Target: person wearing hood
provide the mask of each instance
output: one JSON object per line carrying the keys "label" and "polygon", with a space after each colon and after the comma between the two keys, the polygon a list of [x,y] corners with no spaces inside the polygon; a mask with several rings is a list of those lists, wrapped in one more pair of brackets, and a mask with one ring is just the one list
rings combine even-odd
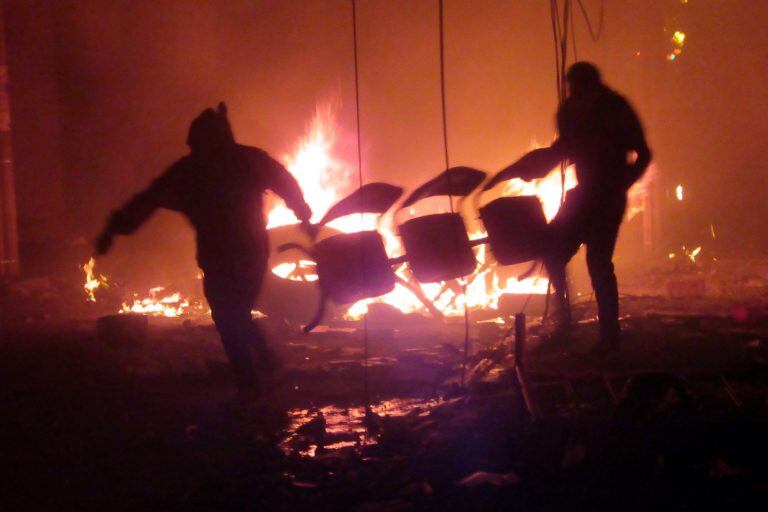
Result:
{"label": "person wearing hood", "polygon": [[269,367],[274,361],[263,334],[252,318],[251,312],[257,298],[267,267],[269,245],[263,209],[263,195],[268,189],[280,196],[307,229],[312,213],[295,178],[282,165],[261,149],[236,143],[227,116],[226,106],[221,102],[217,109],[206,108],[191,124],[187,140],[190,152],[175,162],[145,189],[134,196],[122,207],[111,214],[95,245],[97,255],[103,255],[110,250],[115,235],[131,235],[160,207],[179,212],[186,217],[196,232],[197,263],[203,272],[204,293],[240,390],[258,390],[258,380],[252,352],[259,356],[259,366]]}

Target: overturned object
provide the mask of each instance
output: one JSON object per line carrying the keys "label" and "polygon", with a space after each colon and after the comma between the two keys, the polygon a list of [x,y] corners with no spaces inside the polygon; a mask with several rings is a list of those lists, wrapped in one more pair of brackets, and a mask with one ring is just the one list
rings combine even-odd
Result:
{"label": "overturned object", "polygon": [[[375,231],[364,231],[360,232],[334,235],[316,242],[310,249],[291,242],[278,247],[278,252],[294,249],[298,249],[310,256],[317,264],[317,271],[321,294],[319,307],[315,316],[304,328],[304,332],[310,332],[322,321],[328,298],[339,304],[345,304],[386,294],[394,289],[396,279],[386,252],[381,235]],[[315,227],[315,232],[327,223],[337,218],[355,213],[365,213],[382,214],[389,210],[402,193],[402,188],[384,183],[371,183],[360,188],[333,206]]]}
{"label": "overturned object", "polygon": [[[462,217],[457,213],[442,213],[419,217],[407,221],[399,227],[409,264],[417,280],[426,283],[443,281],[457,278],[471,274],[475,269],[477,264]],[[404,200],[400,208],[406,208],[425,198],[444,195],[464,198],[473,192],[487,176],[484,172],[468,167],[459,166],[449,168],[433,179],[419,187]]]}
{"label": "overturned object", "polygon": [[313,255],[317,263],[318,279],[323,295],[340,304],[344,304],[389,293],[395,287],[395,277],[389,262],[381,235],[374,231],[365,231],[356,233],[335,235],[320,241],[314,246]]}
{"label": "overturned object", "polygon": [[471,274],[477,265],[462,217],[456,213],[443,213],[424,216],[409,220],[403,224],[399,228],[410,266],[417,280],[426,283],[443,281]]}
{"label": "overturned object", "polygon": [[488,235],[488,241],[496,259],[501,265],[512,265],[540,258],[542,254],[546,231],[547,223],[542,206],[538,198],[534,196],[519,196],[517,197],[503,197],[495,200],[480,208],[480,215]]}

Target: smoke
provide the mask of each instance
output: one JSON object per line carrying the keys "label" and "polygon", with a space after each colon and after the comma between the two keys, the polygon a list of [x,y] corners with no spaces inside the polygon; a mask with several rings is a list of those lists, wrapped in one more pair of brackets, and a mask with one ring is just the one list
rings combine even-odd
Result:
{"label": "smoke", "polygon": [[[289,153],[313,116],[317,104],[339,98],[337,121],[344,136],[354,137],[355,123],[351,12],[348,0],[218,0],[149,2],[81,0],[34,2],[16,0],[5,4],[21,229],[27,260],[50,258],[50,251],[41,250],[47,239],[92,237],[107,214],[185,152],[184,139],[189,121],[204,108],[226,100],[237,140],[262,147],[276,156]],[[593,44],[577,19],[578,58],[594,60],[602,69],[607,82],[632,99],[645,123],[664,185],[697,181],[687,188],[708,207],[691,212],[693,224],[707,225],[712,217],[746,237],[765,220],[765,172],[760,141],[764,139],[766,37],[759,24],[766,14],[765,2],[691,3],[684,21],[688,38],[683,56],[671,66],[664,58],[666,4],[630,0],[607,6],[604,39]],[[555,79],[547,2],[508,2],[453,0],[446,2],[446,65],[448,132],[451,163],[495,171],[525,152],[535,140],[545,145],[554,135]],[[360,95],[365,181],[387,180],[411,187],[443,170],[436,2],[371,0],[359,4]],[[146,258],[170,268],[177,264],[180,246],[191,258],[192,234],[175,215],[159,215],[132,241],[122,241],[117,250],[137,255],[131,266]],[[710,205],[725,183],[731,201],[763,213],[745,229],[733,216]],[[43,175],[51,190],[40,191]]]}

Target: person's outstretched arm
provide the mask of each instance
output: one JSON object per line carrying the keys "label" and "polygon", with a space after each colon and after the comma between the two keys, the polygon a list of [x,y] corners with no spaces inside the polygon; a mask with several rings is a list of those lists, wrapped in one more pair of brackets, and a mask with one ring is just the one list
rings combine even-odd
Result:
{"label": "person's outstretched arm", "polygon": [[263,151],[256,150],[252,155],[254,165],[262,172],[265,179],[265,186],[274,192],[283,199],[288,207],[294,212],[296,216],[303,224],[308,225],[312,214],[311,209],[305,200],[301,189],[297,181],[283,165]]}
{"label": "person's outstretched arm", "polygon": [[114,235],[129,235],[133,233],[159,208],[164,207],[174,209],[176,201],[176,183],[181,170],[182,162],[177,162],[164,173],[153,181],[149,187],[135,195],[119,209],[112,212],[107,221],[106,225],[96,240],[95,246],[96,254],[101,255],[109,251],[112,244]]}

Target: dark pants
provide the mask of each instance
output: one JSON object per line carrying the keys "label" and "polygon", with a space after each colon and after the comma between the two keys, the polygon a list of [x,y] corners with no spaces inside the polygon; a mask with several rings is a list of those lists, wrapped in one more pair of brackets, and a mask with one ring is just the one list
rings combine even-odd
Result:
{"label": "dark pants", "polygon": [[251,312],[259,293],[266,268],[266,259],[246,269],[239,269],[235,266],[204,269],[204,291],[210,307],[213,320],[220,335],[225,352],[233,369],[238,386],[242,388],[251,387],[256,384],[256,378],[252,350],[263,353],[266,349],[266,340],[261,330],[252,318]]}
{"label": "dark pants", "polygon": [[568,262],[575,255],[582,243],[586,244],[587,254],[587,264],[598,307],[601,336],[608,337],[617,337],[619,333],[619,304],[617,282],[612,261],[616,241],[626,206],[626,195],[623,191],[606,194],[588,194],[581,186],[569,191],[563,205],[556,216],[549,225],[544,261],[555,291],[555,296],[562,313],[569,320],[568,303],[566,297],[567,286],[565,269]]}

